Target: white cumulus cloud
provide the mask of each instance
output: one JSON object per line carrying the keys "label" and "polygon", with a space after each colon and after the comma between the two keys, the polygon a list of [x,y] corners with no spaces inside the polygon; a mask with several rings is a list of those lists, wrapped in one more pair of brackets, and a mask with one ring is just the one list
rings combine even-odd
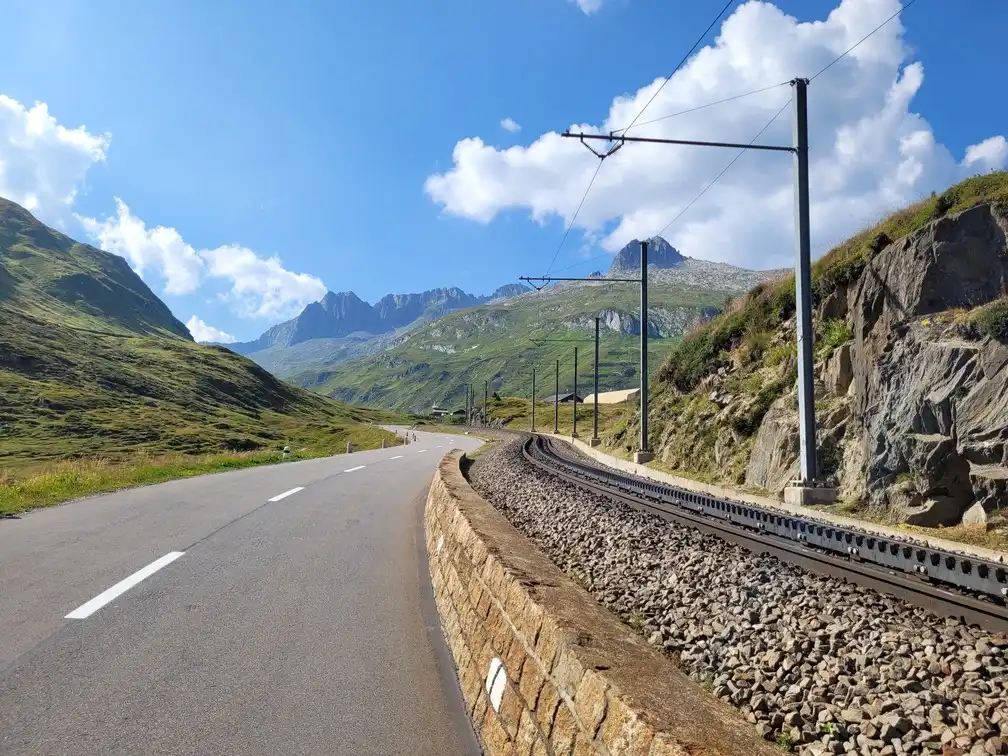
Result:
{"label": "white cumulus cloud", "polygon": [[970,167],[975,167],[981,172],[985,171],[996,170],[1005,166],[1008,161],[1008,141],[1003,135],[988,138],[977,144],[967,147],[964,163]]}
{"label": "white cumulus cloud", "polygon": [[285,318],[295,315],[309,303],[323,297],[327,290],[325,285],[318,277],[304,273],[294,273],[284,268],[278,257],[262,258],[250,249],[235,245],[227,245],[200,252],[207,264],[209,275],[228,279],[232,287],[226,296],[240,316],[255,318]]}
{"label": "white cumulus cloud", "polygon": [[602,5],[602,0],[573,0],[586,15],[590,15],[598,11]]}
{"label": "white cumulus cloud", "polygon": [[[227,245],[211,249],[194,249],[175,228],[160,225],[151,227],[133,213],[124,201],[115,197],[115,215],[100,219],[73,214],[96,245],[125,258],[139,275],[150,283],[160,279],[167,294],[190,294],[212,279],[227,281],[230,288],[224,295],[240,316],[260,318],[280,318],[295,314],[311,301],[322,297],[327,289],[318,277],[285,269],[277,256],[265,258],[243,246]],[[0,195],[23,206],[45,222],[62,227],[69,218],[78,193],[91,166],[105,160],[111,139],[110,134],[93,134],[84,127],[69,128],[57,122],[44,102],[28,107],[0,93]],[[191,331],[212,335],[207,339],[223,341],[232,337],[207,325],[194,316],[190,321]]]}
{"label": "white cumulus cloud", "polygon": [[224,295],[238,315],[249,318],[281,318],[296,314],[307,304],[324,296],[327,289],[321,280],[309,274],[292,272],[284,268],[278,257],[263,258],[249,248],[237,245],[225,245],[210,249],[196,249],[186,242],[176,229],[162,226],[148,228],[143,220],[132,214],[126,203],[116,197],[116,215],[102,220],[78,216],[78,220],[100,247],[125,257],[137,272],[149,282],[156,276],[164,280],[166,293],[185,294],[195,291],[209,279],[224,279],[231,287]]}
{"label": "white cumulus cloud", "polygon": [[195,314],[185,323],[195,341],[200,342],[232,343],[236,340],[234,336],[226,332],[216,328],[206,323]]}
{"label": "white cumulus cloud", "polygon": [[502,128],[509,132],[514,133],[521,131],[521,125],[511,118],[508,117],[501,120],[500,124]]}
{"label": "white cumulus cloud", "polygon": [[191,245],[187,244],[175,229],[161,226],[147,228],[143,221],[131,213],[129,207],[120,198],[115,198],[116,215],[101,221],[91,218],[77,216],[78,220],[101,248],[126,258],[140,277],[148,278],[156,273],[165,279],[165,292],[172,294],[184,294],[194,291],[200,284],[204,268],[204,262]]}
{"label": "white cumulus cloud", "polygon": [[29,108],[7,96],[0,93],[0,195],[23,206],[45,222],[60,226],[74,201],[87,172],[92,165],[105,160],[111,138],[109,134],[92,134],[84,127],[68,128],[58,123],[50,113],[45,103],[37,103]]}
{"label": "white cumulus cloud", "polygon": [[[1008,146],[1003,135],[982,139],[957,158],[937,139],[925,117],[912,111],[912,100],[924,82],[924,64],[912,61],[897,17],[809,85],[810,172],[813,243],[817,254],[885,213],[972,174],[1006,166]],[[784,110],[760,139],[760,143],[791,144],[790,86],[786,85],[720,105],[661,120],[653,119],[817,72],[901,7],[899,0],[842,0],[826,19],[801,23],[770,3],[751,0],[739,6],[723,24],[715,41],[702,49],[666,84],[638,121],[630,135],[748,143],[784,105]],[[505,211],[525,209],[537,223],[557,218],[569,223],[598,162],[579,142],[549,131],[527,145],[497,149],[476,136],[460,139],[454,148],[452,169],[427,177],[425,192],[449,213],[486,224]],[[667,239],[686,254],[761,268],[788,266],[793,261],[792,164],[787,153],[748,152],[665,233]],[[629,143],[605,161],[577,219],[577,226],[612,252],[633,238],[645,238],[660,232],[735,156],[735,150]],[[631,94],[615,96],[602,123],[573,124],[571,131],[606,133],[626,127],[663,83],[663,75]]]}

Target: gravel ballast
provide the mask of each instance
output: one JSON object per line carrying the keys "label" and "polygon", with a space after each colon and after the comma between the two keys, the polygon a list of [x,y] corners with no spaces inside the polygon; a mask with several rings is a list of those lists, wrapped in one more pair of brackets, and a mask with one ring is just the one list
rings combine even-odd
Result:
{"label": "gravel ballast", "polygon": [[627,507],[539,472],[522,458],[520,437],[503,439],[475,461],[468,474],[475,489],[566,572],[602,603],[672,657],[684,671],[724,699],[733,702],[764,737],[802,754],[1008,754],[1008,639],[928,612],[877,592],[806,572],[768,556],[757,556],[735,545]]}

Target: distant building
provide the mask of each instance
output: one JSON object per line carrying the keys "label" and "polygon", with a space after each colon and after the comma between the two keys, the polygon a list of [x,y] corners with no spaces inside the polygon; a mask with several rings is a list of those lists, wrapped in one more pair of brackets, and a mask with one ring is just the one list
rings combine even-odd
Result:
{"label": "distant building", "polygon": [[445,416],[450,414],[450,411],[437,405],[433,405],[431,409],[429,414],[432,416]]}
{"label": "distant building", "polygon": [[[615,404],[637,399],[639,396],[640,388],[618,390],[598,393],[598,402],[600,405],[607,404]],[[585,398],[585,403],[594,404],[596,400],[594,393]]]}
{"label": "distant building", "polygon": [[558,398],[556,395],[551,395],[541,400],[542,401],[548,403],[553,403],[557,401],[560,403],[583,403],[584,399],[580,396],[573,393],[572,391],[568,393],[560,394]]}
{"label": "distant building", "polygon": [[452,412],[451,415],[457,417],[464,417],[466,413],[466,411],[463,407]]}

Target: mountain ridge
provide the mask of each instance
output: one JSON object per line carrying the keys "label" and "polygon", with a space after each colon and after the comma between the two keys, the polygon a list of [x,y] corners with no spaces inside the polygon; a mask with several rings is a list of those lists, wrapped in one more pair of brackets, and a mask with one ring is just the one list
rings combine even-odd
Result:
{"label": "mountain ridge", "polygon": [[381,336],[422,321],[432,320],[455,311],[507,299],[526,293],[531,289],[520,284],[505,284],[488,295],[472,295],[456,286],[435,288],[421,292],[402,294],[387,294],[371,306],[351,291],[337,293],[330,291],[319,301],[308,304],[298,316],[271,327],[256,339],[225,345],[232,350],[245,355],[250,355],[276,347],[293,347],[304,342],[319,339],[340,339],[356,335]]}
{"label": "mountain ridge", "polygon": [[[380,386],[395,381],[394,370],[386,374],[380,363],[371,363],[369,358],[406,348],[414,365],[429,364],[433,373],[414,377],[432,384],[443,371],[432,367],[459,351],[448,372],[458,372],[460,359],[480,360],[497,351],[502,342],[492,336],[492,346],[478,338],[461,344],[459,334],[472,332],[465,318],[487,322],[490,334],[513,313],[524,324],[549,322],[575,339],[594,329],[594,316],[600,316],[606,329],[627,338],[639,333],[639,291],[632,285],[606,279],[633,277],[640,264],[639,241],[633,240],[616,255],[607,274],[597,271],[590,276],[592,282],[557,282],[537,292],[521,284],[505,284],[486,296],[473,296],[454,286],[416,294],[384,296],[373,307],[384,320],[379,333],[364,330],[354,331],[333,321],[326,330],[300,331],[315,338],[301,339],[296,330],[297,318],[274,327],[256,341],[230,345],[277,375],[318,390],[324,382],[334,389],[334,399],[369,402],[378,397]],[[651,298],[649,333],[659,339],[675,339],[687,328],[717,312],[727,297],[747,290],[759,283],[779,277],[785,271],[756,271],[685,256],[660,237],[652,239],[649,266]],[[359,382],[348,375],[359,367],[375,385],[352,391],[345,390]],[[418,408],[435,392],[433,387],[400,407]],[[371,313],[363,312],[366,328],[376,329]],[[618,353],[634,348],[629,339],[614,348]],[[527,344],[530,355],[545,351],[537,344]],[[506,374],[516,364],[512,359],[500,363]],[[446,340],[436,334],[439,330],[456,335]],[[367,306],[353,294],[353,298],[362,308]],[[501,347],[512,354],[517,346]]]}
{"label": "mountain ridge", "polygon": [[[595,317],[600,319],[600,385],[609,391],[639,385],[637,366],[640,340],[639,287],[600,277],[587,281],[560,282],[513,299],[463,310],[402,331],[376,349],[360,350],[340,345],[327,353],[322,343],[299,371],[296,360],[284,361],[283,356],[263,352],[254,358],[266,358],[294,383],[326,394],[338,400],[423,413],[433,404],[457,408],[464,400],[466,384],[488,381],[490,390],[506,395],[527,396],[532,370],[537,367],[548,386],[555,363],[559,360],[561,386],[572,387],[572,359],[575,346],[581,344],[580,381],[587,386],[592,372],[591,355]],[[684,334],[715,316],[727,299],[778,275],[779,271],[749,271],[685,257],[675,268],[652,267],[648,314],[649,349],[656,367]],[[308,348],[312,341],[294,348]]]}

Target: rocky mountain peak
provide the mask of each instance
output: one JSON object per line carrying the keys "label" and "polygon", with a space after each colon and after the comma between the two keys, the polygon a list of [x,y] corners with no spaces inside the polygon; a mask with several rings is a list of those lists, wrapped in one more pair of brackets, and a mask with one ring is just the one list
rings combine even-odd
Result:
{"label": "rocky mountain peak", "polygon": [[320,305],[323,310],[330,313],[343,312],[357,308],[371,308],[368,304],[362,300],[353,291],[335,292],[329,291],[324,297],[315,304]]}
{"label": "rocky mountain peak", "polygon": [[[648,268],[675,268],[684,262],[686,258],[663,238],[659,236],[648,240]],[[610,274],[640,269],[640,240],[633,239],[621,249],[614,259],[609,271]]]}
{"label": "rocky mountain peak", "polygon": [[492,301],[512,298],[526,293],[532,289],[522,284],[513,283],[503,285],[497,288],[492,294],[487,297],[487,301]]}

